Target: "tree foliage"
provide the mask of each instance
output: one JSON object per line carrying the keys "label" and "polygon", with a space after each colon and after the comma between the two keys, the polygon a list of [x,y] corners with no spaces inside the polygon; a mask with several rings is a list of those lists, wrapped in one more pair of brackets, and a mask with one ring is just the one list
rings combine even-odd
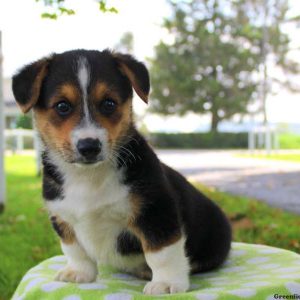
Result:
{"label": "tree foliage", "polygon": [[[76,13],[75,10],[65,4],[65,0],[34,0],[37,2],[43,2],[45,6],[46,6],[48,10],[40,15],[44,18],[55,20],[60,16],[65,15],[73,15]],[[104,13],[117,13],[118,11],[115,7],[111,6],[108,6],[107,1],[108,0],[96,0],[94,1],[98,3],[99,10]]]}
{"label": "tree foliage", "polygon": [[31,129],[33,128],[32,121],[32,116],[27,114],[25,115],[19,115],[16,121],[16,127],[19,128],[27,129]]}
{"label": "tree foliage", "polygon": [[[263,0],[195,0],[193,1],[169,1],[173,12],[172,16],[164,21],[163,25],[169,35],[168,42],[161,41],[155,48],[155,56],[152,61],[153,111],[165,114],[172,114],[176,113],[182,115],[190,111],[197,113],[211,112],[211,130],[216,131],[220,120],[229,119],[236,114],[246,114],[252,100],[258,97],[260,90],[260,71],[263,63],[272,57],[274,64],[286,71],[294,73],[298,70],[298,65],[290,61],[286,55],[289,49],[289,39],[287,34],[283,33],[280,24],[286,19],[287,7],[284,0],[276,0],[270,13],[266,24],[263,15],[264,11]],[[264,24],[270,38],[264,40]]]}
{"label": "tree foliage", "polygon": [[120,52],[132,54],[134,53],[134,36],[132,32],[125,32],[121,37],[119,42],[115,45],[115,49]]}

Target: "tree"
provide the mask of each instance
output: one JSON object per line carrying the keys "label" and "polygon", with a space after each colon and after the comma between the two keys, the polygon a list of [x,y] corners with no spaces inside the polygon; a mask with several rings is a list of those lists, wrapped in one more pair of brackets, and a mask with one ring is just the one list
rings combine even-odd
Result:
{"label": "tree", "polygon": [[33,129],[32,120],[32,116],[27,114],[25,115],[19,115],[16,121],[16,127],[18,128],[29,129]]}
{"label": "tree", "polygon": [[[256,30],[261,32],[261,42],[259,47],[260,51],[261,61],[260,67],[261,73],[261,81],[258,87],[258,92],[261,96],[261,102],[260,109],[263,115],[263,123],[267,125],[268,121],[266,106],[266,102],[268,94],[273,93],[277,90],[286,89],[292,92],[300,91],[298,85],[291,79],[290,75],[298,74],[300,70],[300,64],[289,58],[290,46],[290,39],[287,33],[287,27],[291,28],[292,26],[299,25],[300,16],[290,11],[289,4],[287,0],[245,0],[240,2],[240,8],[237,7],[238,17],[240,21],[243,25],[250,23],[255,24]],[[272,69],[271,73],[268,69]]]}
{"label": "tree", "polygon": [[[34,0],[37,2],[43,2],[44,4],[48,9],[49,10],[41,15],[44,19],[45,18],[56,20],[59,16],[66,15],[73,15],[76,13],[75,10],[65,5],[65,0]],[[115,7],[111,6],[111,7],[107,5],[107,0],[97,0],[94,2],[97,2],[100,11],[106,13],[108,12],[113,13],[117,13],[118,11]]]}
{"label": "tree", "polygon": [[[262,0],[238,0],[234,1],[224,0],[197,0],[193,1],[169,2],[172,7],[173,15],[162,24],[168,30],[170,42],[160,42],[155,49],[155,56],[152,62],[153,111],[164,114],[177,114],[182,115],[190,111],[197,113],[209,112],[211,116],[211,131],[217,131],[219,122],[223,120],[232,118],[236,114],[246,114],[250,103],[258,96],[260,79],[259,74],[262,65],[267,58],[266,55],[262,56],[263,24],[273,38],[268,40],[268,50],[276,60],[277,64],[286,70],[292,68],[284,55],[288,50],[288,36],[282,32],[280,27],[275,21],[269,24],[265,24],[257,19],[262,7]],[[285,1],[276,0],[276,13],[286,15],[285,6],[277,4]]]}
{"label": "tree", "polygon": [[116,44],[115,49],[118,51],[130,54],[133,54],[134,50],[134,37],[132,33],[130,32],[125,32],[118,43]]}

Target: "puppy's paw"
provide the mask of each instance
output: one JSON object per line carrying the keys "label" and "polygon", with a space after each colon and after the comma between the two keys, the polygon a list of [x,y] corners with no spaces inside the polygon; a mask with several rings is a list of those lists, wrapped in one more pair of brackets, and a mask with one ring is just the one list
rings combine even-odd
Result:
{"label": "puppy's paw", "polygon": [[179,293],[187,291],[189,286],[185,283],[177,283],[179,282],[174,283],[168,282],[159,282],[151,281],[147,283],[144,288],[144,293],[149,295],[153,295],[168,294]]}
{"label": "puppy's paw", "polygon": [[85,283],[92,282],[96,280],[97,273],[90,270],[90,271],[84,270],[86,271],[76,270],[76,269],[69,266],[67,266],[58,272],[55,278],[55,280],[60,281],[78,283]]}

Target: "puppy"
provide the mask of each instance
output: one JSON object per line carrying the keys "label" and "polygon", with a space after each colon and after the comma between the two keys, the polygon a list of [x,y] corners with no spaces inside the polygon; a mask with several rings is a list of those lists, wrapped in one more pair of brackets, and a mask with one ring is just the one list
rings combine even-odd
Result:
{"label": "puppy", "polygon": [[67,266],[58,273],[56,279],[61,281],[76,282],[93,282],[97,275],[97,265],[108,264],[141,277],[151,279],[144,288],[145,294],[159,294],[185,292],[189,287],[189,274],[211,270],[221,265],[227,256],[230,248],[231,238],[231,229],[228,221],[222,212],[215,204],[186,181],[183,176],[161,162],[146,141],[135,128],[132,115],[132,103],[133,89],[143,101],[147,103],[150,86],[148,72],[145,66],[130,56],[106,50],[102,51],[74,50],[44,58],[24,67],[13,78],[13,90],[15,98],[22,111],[26,113],[33,108],[35,124],[43,146],[43,195],[54,228],[60,238],[62,250],[68,260]]}

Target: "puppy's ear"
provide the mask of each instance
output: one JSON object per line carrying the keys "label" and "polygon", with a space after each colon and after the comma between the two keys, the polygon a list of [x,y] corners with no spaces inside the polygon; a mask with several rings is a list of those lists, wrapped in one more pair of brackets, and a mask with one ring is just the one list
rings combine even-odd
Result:
{"label": "puppy's ear", "polygon": [[42,83],[47,73],[48,66],[52,57],[48,58],[44,58],[26,66],[21,69],[18,73],[13,76],[12,84],[12,88],[14,96],[23,113],[27,113],[37,102],[39,98],[41,89]]}
{"label": "puppy's ear", "polygon": [[131,84],[135,91],[142,100],[146,103],[148,103],[148,99],[150,88],[150,83],[149,74],[144,64],[138,61],[134,58],[132,56],[119,53],[115,53],[114,55],[118,62],[119,67],[121,71],[129,80]]}

